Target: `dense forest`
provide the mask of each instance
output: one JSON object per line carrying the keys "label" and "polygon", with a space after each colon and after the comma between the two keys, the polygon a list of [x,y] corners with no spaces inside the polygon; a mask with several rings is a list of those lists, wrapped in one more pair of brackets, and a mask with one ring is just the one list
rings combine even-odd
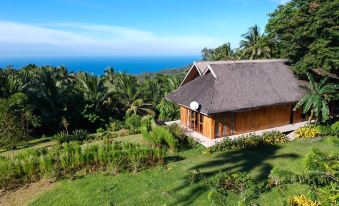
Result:
{"label": "dense forest", "polygon": [[[178,87],[187,69],[176,70],[154,74],[146,74],[138,77],[130,74],[117,72],[112,68],[105,69],[104,74],[100,76],[93,75],[85,72],[70,72],[64,67],[44,66],[40,67],[31,64],[19,69],[9,66],[0,70],[0,147],[13,142],[23,141],[43,135],[52,135],[60,131],[72,131],[76,129],[84,129],[91,132],[106,128],[110,123],[124,124],[129,117],[138,122],[142,116],[151,115],[158,121],[173,120],[177,119],[179,114],[178,109],[174,104],[164,100],[164,96]],[[228,42],[214,49],[204,48],[202,52],[202,60],[228,60],[278,58],[288,58],[291,62],[293,70],[300,78],[305,79],[309,78],[312,84],[309,95],[299,106],[305,106],[304,112],[311,111],[324,120],[328,119],[328,105],[338,99],[339,50],[338,45],[339,34],[338,30],[339,20],[339,1],[327,0],[323,1],[305,0],[295,0],[285,5],[281,5],[272,13],[263,34],[256,24],[242,35],[243,40],[239,43],[240,47],[233,50]]]}

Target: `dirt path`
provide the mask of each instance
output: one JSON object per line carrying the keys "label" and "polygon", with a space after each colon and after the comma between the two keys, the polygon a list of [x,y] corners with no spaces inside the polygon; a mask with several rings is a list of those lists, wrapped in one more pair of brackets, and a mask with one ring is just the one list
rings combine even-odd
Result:
{"label": "dirt path", "polygon": [[52,189],[57,183],[52,180],[48,180],[44,179],[35,183],[29,184],[22,187],[18,189],[9,191],[0,191],[0,205],[3,206],[26,206],[41,194]]}

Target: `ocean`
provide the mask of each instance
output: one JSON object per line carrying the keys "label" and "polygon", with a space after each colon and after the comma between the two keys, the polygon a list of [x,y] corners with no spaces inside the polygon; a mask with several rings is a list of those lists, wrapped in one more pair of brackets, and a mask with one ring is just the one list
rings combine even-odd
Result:
{"label": "ocean", "polygon": [[14,66],[14,68],[20,68],[28,64],[35,64],[39,66],[47,65],[56,66],[63,66],[67,67],[69,71],[84,71],[95,74],[99,75],[103,74],[105,68],[109,67],[113,67],[115,71],[126,72],[132,74],[140,74],[146,72],[157,72],[166,69],[182,68],[187,66],[191,64],[195,61],[199,61],[201,57],[197,56],[181,56],[177,57],[19,57],[21,58],[15,57],[8,58],[0,57],[0,69],[10,65]]}

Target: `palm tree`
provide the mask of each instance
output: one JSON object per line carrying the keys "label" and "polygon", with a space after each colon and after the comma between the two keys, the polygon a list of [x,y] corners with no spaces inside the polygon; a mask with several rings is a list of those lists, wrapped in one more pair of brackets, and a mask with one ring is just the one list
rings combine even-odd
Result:
{"label": "palm tree", "polygon": [[104,72],[103,78],[106,82],[109,88],[110,87],[114,87],[114,86],[116,82],[115,72],[113,68],[111,67],[107,67]]}
{"label": "palm tree", "polygon": [[297,109],[301,107],[303,107],[303,113],[307,113],[311,112],[309,119],[309,123],[311,121],[314,116],[316,116],[318,120],[320,120],[325,121],[329,119],[329,107],[328,105],[331,100],[334,100],[338,98],[338,96],[339,86],[335,84],[331,83],[327,83],[328,78],[326,77],[321,80],[320,83],[315,82],[314,78],[313,77],[310,73],[307,73],[308,79],[309,79],[310,87],[307,92],[305,96],[299,101],[295,107],[295,109]]}
{"label": "palm tree", "polygon": [[214,49],[209,49],[205,48],[200,52],[202,52],[203,60],[214,61],[225,60],[229,60],[234,58],[234,53],[231,47],[230,43],[226,43]]}
{"label": "palm tree", "polygon": [[260,30],[258,26],[256,25],[254,26],[249,28],[248,32],[242,35],[244,39],[240,41],[240,58],[245,59],[250,59],[269,58],[270,56],[270,48],[265,44],[263,40],[264,34],[260,34]]}
{"label": "palm tree", "polygon": [[97,76],[86,73],[78,73],[77,75],[77,79],[80,84],[83,91],[82,91],[86,100],[95,102],[96,104],[100,104],[104,102],[109,93],[107,88],[105,85],[105,79]]}
{"label": "palm tree", "polygon": [[133,110],[133,113],[147,113],[153,115],[154,113],[152,109],[153,108],[153,104],[148,101],[144,100],[143,92],[142,91],[143,87],[141,87],[136,77],[123,73],[119,73],[116,78],[117,78],[117,87],[115,90],[116,95],[118,96],[122,104],[125,105],[126,115],[130,114]]}
{"label": "palm tree", "polygon": [[155,113],[153,109],[153,104],[149,103],[145,103],[143,99],[136,99],[131,103],[130,108],[127,109],[126,114],[127,115],[135,114],[143,116],[146,115],[150,115],[155,116]]}

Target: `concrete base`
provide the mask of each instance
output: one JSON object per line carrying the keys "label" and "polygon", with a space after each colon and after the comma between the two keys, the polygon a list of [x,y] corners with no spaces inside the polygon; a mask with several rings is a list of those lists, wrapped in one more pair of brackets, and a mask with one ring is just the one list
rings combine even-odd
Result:
{"label": "concrete base", "polygon": [[307,121],[293,124],[286,125],[278,127],[262,130],[255,131],[247,133],[225,137],[213,139],[211,139],[205,136],[186,127],[180,124],[180,120],[176,120],[178,121],[166,122],[167,125],[175,124],[175,123],[180,125],[184,130],[186,134],[199,143],[206,147],[210,147],[218,143],[223,141],[225,138],[234,139],[240,136],[249,134],[253,134],[260,135],[265,132],[269,131],[273,131],[288,132],[292,132],[288,135],[287,135],[290,140],[294,139],[294,131],[301,127],[302,127],[308,124],[308,122]]}

